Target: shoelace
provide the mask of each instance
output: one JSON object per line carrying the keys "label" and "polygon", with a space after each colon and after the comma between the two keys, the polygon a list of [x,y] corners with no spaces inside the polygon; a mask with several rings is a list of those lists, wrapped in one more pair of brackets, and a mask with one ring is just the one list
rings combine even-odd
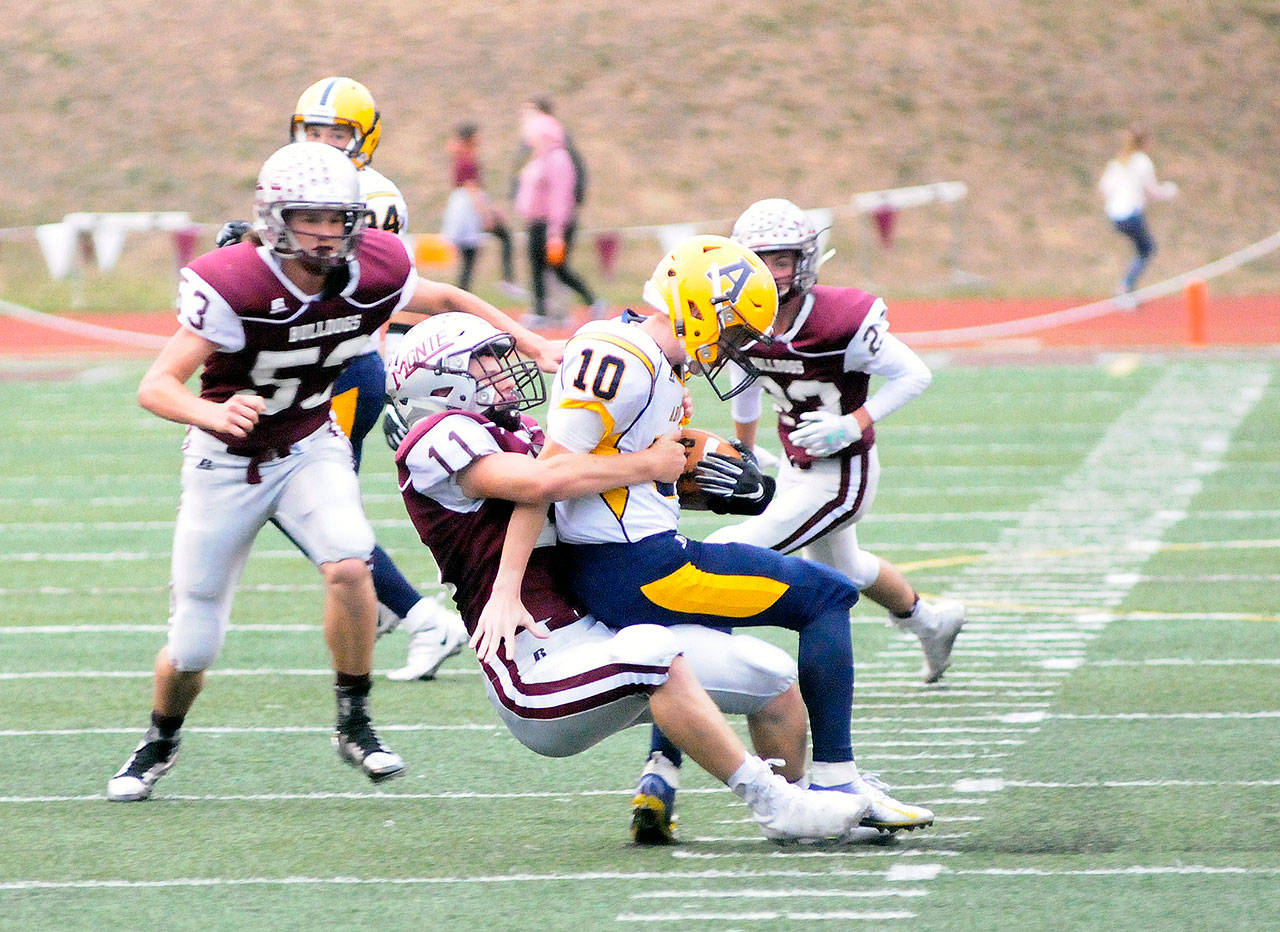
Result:
{"label": "shoelace", "polygon": [[168,759],[171,755],[175,746],[174,742],[157,739],[146,743],[136,751],[126,772],[138,775],[146,773],[156,765]]}
{"label": "shoelace", "polygon": [[387,750],[375,733],[368,718],[363,716],[358,718],[353,717],[340,725],[339,730],[349,742],[357,746],[366,753],[383,752]]}

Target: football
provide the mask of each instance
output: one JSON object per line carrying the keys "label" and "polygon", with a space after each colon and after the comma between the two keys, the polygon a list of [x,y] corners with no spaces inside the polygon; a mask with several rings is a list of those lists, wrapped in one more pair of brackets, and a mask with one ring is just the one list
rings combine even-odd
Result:
{"label": "football", "polygon": [[733,447],[729,441],[711,432],[695,428],[684,428],[681,432],[680,441],[685,448],[686,469],[677,482],[677,493],[681,509],[700,511],[709,510],[708,500],[709,496],[696,485],[694,478],[694,474],[698,464],[709,453],[715,453],[741,460],[741,454]]}

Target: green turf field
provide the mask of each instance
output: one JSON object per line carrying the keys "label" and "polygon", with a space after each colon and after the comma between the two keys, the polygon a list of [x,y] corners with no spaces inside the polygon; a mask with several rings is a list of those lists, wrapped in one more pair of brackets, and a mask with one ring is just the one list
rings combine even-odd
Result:
{"label": "green turf field", "polygon": [[[377,683],[374,721],[411,768],[409,777],[376,790],[329,747],[333,709],[316,571],[272,528],[262,533],[244,578],[226,648],[188,722],[180,763],[144,804],[107,804],[103,789],[147,724],[151,660],[163,637],[171,524],[177,500],[180,429],[140,410],[132,399],[142,364],[72,362],[0,366],[0,663],[0,929],[221,928],[538,929],[1274,929],[1280,910],[1280,364],[1267,355],[1236,359],[1185,356],[1071,365],[975,365],[934,357],[934,386],[880,427],[881,495],[860,532],[863,545],[900,565],[923,593],[956,595],[970,605],[952,669],[936,689],[918,684],[919,650],[869,606],[855,607],[855,745],[861,765],[938,814],[934,828],[874,844],[833,849],[777,848],[762,840],[735,796],[689,767],[680,799],[683,845],[640,850],[628,846],[629,794],[648,743],[636,728],[570,760],[540,759],[510,739],[487,703],[473,660],[455,657],[433,683]],[[366,452],[365,499],[381,540],[413,578],[434,592],[434,569],[404,515],[378,434]],[[699,392],[697,425],[728,432],[727,407]],[[394,632],[377,645],[379,671],[401,664],[407,638]],[[693,515],[684,528],[699,537],[722,519]]]}

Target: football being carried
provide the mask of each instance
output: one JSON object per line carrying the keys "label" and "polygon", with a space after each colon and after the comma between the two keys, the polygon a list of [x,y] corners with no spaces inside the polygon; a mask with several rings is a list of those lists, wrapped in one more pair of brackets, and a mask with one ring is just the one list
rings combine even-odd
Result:
{"label": "football being carried", "polygon": [[677,492],[682,510],[709,510],[719,514],[759,514],[772,498],[775,485],[773,478],[763,473],[754,456],[742,443],[729,441],[709,431],[686,426],[680,433],[680,442],[685,446],[686,470],[677,482]]}

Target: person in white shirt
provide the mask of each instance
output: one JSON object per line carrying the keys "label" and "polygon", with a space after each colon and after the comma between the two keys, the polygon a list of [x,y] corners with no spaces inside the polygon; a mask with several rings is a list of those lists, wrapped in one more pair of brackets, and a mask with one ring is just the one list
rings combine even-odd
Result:
{"label": "person in white shirt", "polygon": [[1122,297],[1135,290],[1137,281],[1155,252],[1156,245],[1145,220],[1146,201],[1169,200],[1178,193],[1177,185],[1172,181],[1158,182],[1152,160],[1146,152],[1147,135],[1144,129],[1134,127],[1127,130],[1121,150],[1107,165],[1099,182],[1099,190],[1103,193],[1105,213],[1118,231],[1132,242],[1136,255],[1127,270],[1118,290]]}

